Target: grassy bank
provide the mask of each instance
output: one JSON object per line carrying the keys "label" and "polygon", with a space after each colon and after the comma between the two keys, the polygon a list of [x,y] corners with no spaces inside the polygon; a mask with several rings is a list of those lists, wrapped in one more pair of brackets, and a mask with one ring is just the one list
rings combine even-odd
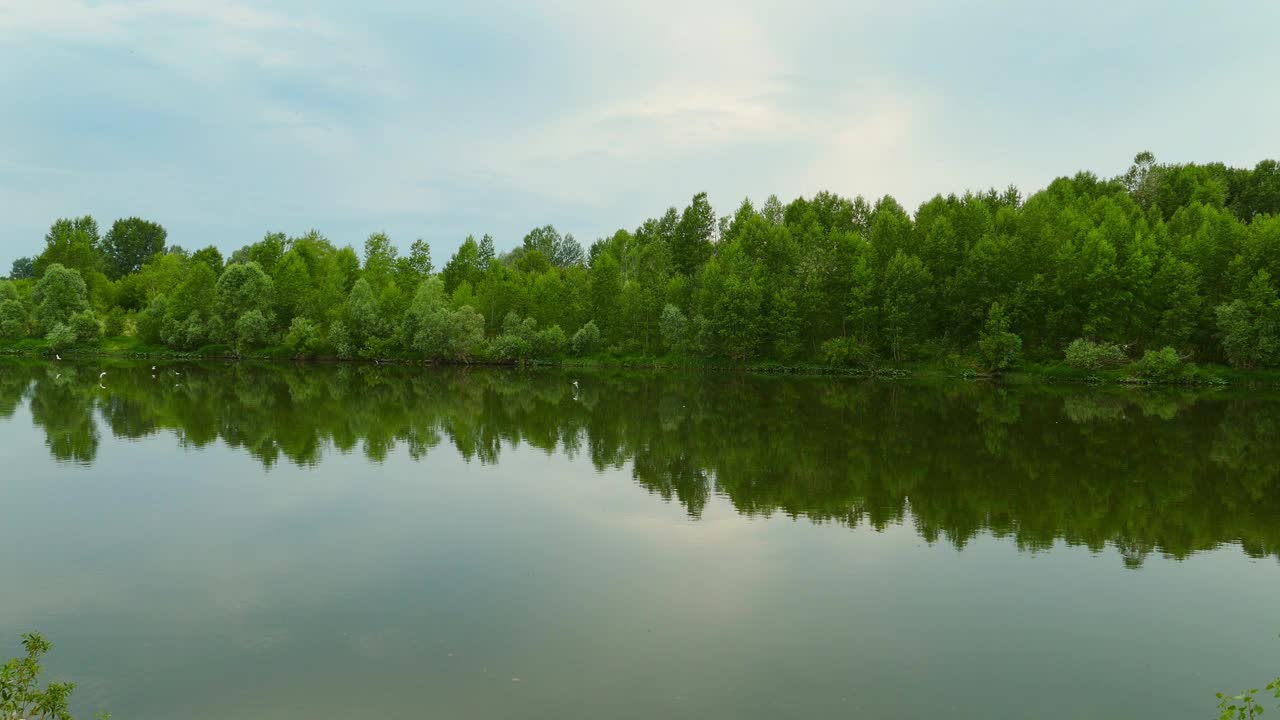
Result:
{"label": "grassy bank", "polygon": [[[1135,363],[1110,369],[1090,370],[1075,368],[1062,363],[1023,363],[1007,371],[996,374],[981,372],[973,359],[954,355],[940,361],[889,364],[873,367],[844,367],[810,363],[769,363],[737,364],[724,360],[693,357],[597,354],[592,356],[566,358],[556,362],[530,361],[525,366],[557,366],[567,368],[617,368],[691,370],[811,375],[833,375],[886,379],[922,377],[996,381],[1009,384],[1034,383],[1212,386],[1236,385],[1280,387],[1280,370],[1244,370],[1218,365],[1183,364],[1171,377],[1157,380],[1140,377]],[[65,358],[92,357],[185,360],[220,359],[276,363],[311,362],[337,362],[419,364],[421,359],[408,354],[392,354],[386,357],[345,360],[331,356],[298,357],[279,345],[240,354],[226,345],[209,345],[194,351],[176,351],[161,345],[150,345],[133,336],[106,337],[95,345],[69,348],[57,353]],[[0,340],[0,355],[35,357],[55,355],[45,339]],[[480,360],[472,365],[513,366],[511,362]]]}

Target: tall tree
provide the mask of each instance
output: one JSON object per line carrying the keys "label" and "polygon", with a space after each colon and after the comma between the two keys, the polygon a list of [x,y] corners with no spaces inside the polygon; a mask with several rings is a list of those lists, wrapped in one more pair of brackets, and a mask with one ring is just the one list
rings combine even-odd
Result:
{"label": "tall tree", "polygon": [[153,256],[164,252],[167,231],[159,224],[136,217],[116,220],[104,238],[103,247],[108,277],[117,279],[127,274],[137,272],[147,260]]}

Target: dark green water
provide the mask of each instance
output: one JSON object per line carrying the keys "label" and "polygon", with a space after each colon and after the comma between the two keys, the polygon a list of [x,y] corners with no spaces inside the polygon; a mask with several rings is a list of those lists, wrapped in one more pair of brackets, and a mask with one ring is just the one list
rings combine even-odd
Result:
{"label": "dark green water", "polygon": [[15,655],[18,633],[36,628],[54,640],[53,674],[77,681],[80,710],[110,709],[118,720],[261,718],[940,718],[1202,718],[1212,715],[1213,692],[1261,684],[1280,670],[1280,397],[1242,391],[1197,394],[955,383],[940,385],[726,375],[463,371],[376,367],[161,366],[115,363],[88,364],[0,362],[0,638]]}

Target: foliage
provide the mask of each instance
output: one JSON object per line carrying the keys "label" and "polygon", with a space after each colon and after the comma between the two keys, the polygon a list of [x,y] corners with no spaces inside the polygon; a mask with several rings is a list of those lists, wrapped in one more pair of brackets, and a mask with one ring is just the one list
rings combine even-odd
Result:
{"label": "foliage", "polygon": [[313,321],[304,317],[294,317],[283,340],[284,345],[293,355],[313,355],[320,351],[324,345],[325,339],[320,327]]}
{"label": "foliage", "polygon": [[81,273],[58,264],[53,264],[47,268],[44,274],[36,283],[32,297],[35,304],[35,319],[42,328],[50,329],[57,325],[69,322],[72,315],[89,309],[88,290]]}
{"label": "foliage", "polygon": [[240,351],[260,346],[266,343],[270,335],[270,327],[267,319],[259,309],[253,309],[245,312],[237,319],[234,328],[235,334],[234,341],[236,348]]}
{"label": "foliage", "polygon": [[118,278],[128,274],[137,272],[147,260],[153,256],[164,252],[167,231],[159,224],[134,217],[115,221],[103,240],[103,250],[109,277]]}
{"label": "foliage", "polygon": [[988,371],[998,371],[1006,369],[1016,362],[1021,350],[1022,342],[1020,338],[1009,330],[1010,322],[999,302],[993,302],[988,311],[986,322],[979,338],[979,356]]}
{"label": "foliage", "polygon": [[72,720],[68,703],[75,686],[71,683],[50,682],[42,689],[38,683],[42,670],[41,659],[52,649],[52,645],[38,633],[24,634],[21,641],[26,656],[9,660],[0,669],[0,718],[8,719],[51,720]]}
{"label": "foliage", "polygon": [[122,335],[125,329],[126,321],[126,314],[123,308],[116,306],[109,310],[103,321],[103,335],[110,337]]}
{"label": "foliage", "polygon": [[22,257],[14,260],[8,277],[13,280],[29,279],[35,277],[33,261],[30,257]]}
{"label": "foliage", "polygon": [[[1264,714],[1265,708],[1258,700],[1258,695],[1262,690],[1254,688],[1241,693],[1229,696],[1217,692],[1219,716],[1219,720],[1254,720]],[[1275,700],[1280,700],[1280,677],[1264,686],[1265,691],[1271,694]]]}
{"label": "foliage", "polygon": [[1124,349],[1116,343],[1096,342],[1082,338],[1077,338],[1067,348],[1065,354],[1065,361],[1068,366],[1080,369],[1097,370],[1120,366],[1124,364],[1127,360]]}
{"label": "foliage", "polygon": [[571,340],[571,351],[576,356],[585,356],[593,354],[599,347],[601,335],[597,325],[592,321],[588,321],[576,331]]}
{"label": "foliage", "polygon": [[1167,346],[1159,350],[1146,350],[1142,358],[1133,364],[1133,368],[1138,377],[1151,382],[1170,382],[1176,380],[1181,376],[1183,369],[1183,361],[1175,349]]}
{"label": "foliage", "polygon": [[57,351],[64,350],[74,345],[77,340],[76,331],[67,324],[59,323],[52,327],[46,335],[45,338],[48,343],[51,350]]}
{"label": "foliage", "polygon": [[[102,238],[92,216],[57,219],[35,259],[14,263],[20,306],[4,306],[0,332],[41,336],[85,309],[107,319],[136,312],[138,338],[179,350],[242,342],[237,323],[256,310],[267,325],[252,329],[261,342],[286,337],[298,317],[314,352],[366,358],[411,354],[440,360],[477,354],[514,361],[549,354],[537,348],[537,333],[595,325],[599,341],[566,344],[576,354],[608,348],[619,353],[735,363],[833,363],[864,366],[878,357],[896,363],[955,355],[959,363],[997,371],[1020,361],[1048,363],[1072,343],[1071,362],[1091,371],[1124,363],[1122,348],[1173,348],[1181,355],[1247,369],[1280,367],[1280,309],[1275,278],[1280,276],[1280,163],[1265,159],[1249,169],[1210,164],[1165,164],[1142,152],[1123,176],[1107,179],[1085,172],[1058,179],[1026,198],[1015,188],[933,197],[910,212],[889,195],[872,201],[822,192],[785,203],[774,197],[718,217],[706,193],[583,248],[571,235],[547,224],[530,230],[515,249],[499,255],[490,235],[468,236],[437,272],[429,245],[419,238],[402,251],[386,233],[371,233],[361,249],[336,246],[314,229],[296,237],[272,231],[226,257],[213,246],[193,252],[167,247],[164,227],[142,218],[120,218]],[[411,309],[424,280],[440,281],[429,312]],[[509,313],[535,324],[532,333],[504,331]],[[480,339],[469,331],[477,316],[483,319]]]}
{"label": "foliage", "polygon": [[1225,352],[1232,365],[1243,368],[1265,367],[1280,364],[1280,300],[1266,270],[1259,270],[1249,283],[1242,297],[1221,305],[1216,309],[1217,325]]}
{"label": "foliage", "polygon": [[9,339],[16,339],[26,337],[28,321],[26,310],[18,299],[5,299],[0,301],[0,338]]}
{"label": "foliage", "polygon": [[96,343],[102,336],[102,325],[92,311],[87,310],[73,314],[69,320],[68,325],[74,334],[76,344],[83,345]]}

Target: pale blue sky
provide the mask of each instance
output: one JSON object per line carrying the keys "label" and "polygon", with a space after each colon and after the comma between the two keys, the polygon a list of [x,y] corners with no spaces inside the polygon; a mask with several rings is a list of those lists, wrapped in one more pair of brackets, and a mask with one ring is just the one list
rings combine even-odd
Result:
{"label": "pale blue sky", "polygon": [[106,228],[115,217],[138,215],[164,223],[172,241],[192,249],[213,243],[227,252],[276,229],[296,235],[314,226],[339,244],[360,245],[369,231],[386,230],[401,247],[423,236],[441,265],[467,233],[493,233],[500,249],[512,247],[530,227],[551,222],[587,243],[620,227],[630,228],[705,189],[720,212],[731,211],[744,196],[791,198],[825,188],[845,195],[893,195],[912,208],[932,194],[1014,184],[1029,192],[1079,168],[1117,175],[1138,150],[1151,149],[1163,161],[1221,161],[1244,166],[1280,154],[1280,97],[1273,91],[1280,66],[1280,2],[1199,2],[770,2],[747,0],[611,2],[410,2],[110,0],[0,0],[0,137],[0,275],[15,257],[37,253],[54,218],[90,213]]}

